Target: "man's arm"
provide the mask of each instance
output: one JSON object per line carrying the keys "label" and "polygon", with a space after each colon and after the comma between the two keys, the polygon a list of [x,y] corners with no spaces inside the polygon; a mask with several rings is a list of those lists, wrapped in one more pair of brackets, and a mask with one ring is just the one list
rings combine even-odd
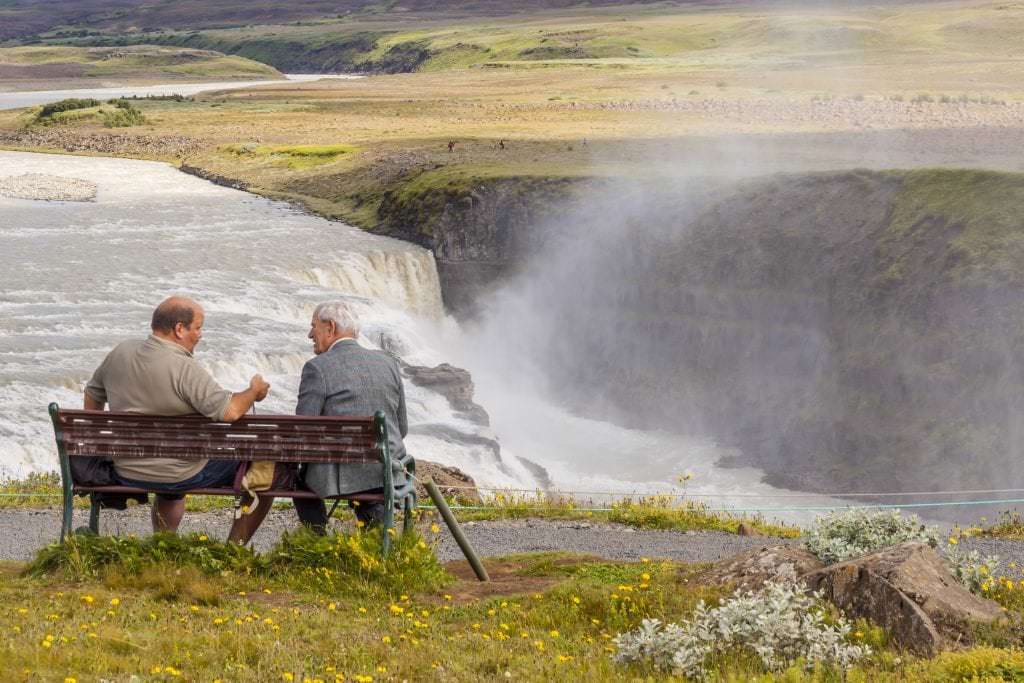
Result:
{"label": "man's arm", "polygon": [[405,398],[404,385],[400,373],[398,373],[399,402],[397,414],[399,431],[403,438],[408,434],[408,425],[407,410]]}
{"label": "man's arm", "polygon": [[105,403],[99,401],[94,398],[87,391],[84,394],[83,408],[86,410],[102,411],[105,407]]}
{"label": "man's arm", "polygon": [[322,415],[326,399],[326,383],[324,378],[317,368],[310,361],[303,366],[300,383],[296,411],[296,415],[318,416]]}
{"label": "man's arm", "polygon": [[222,416],[223,421],[233,422],[237,420],[248,412],[254,403],[261,401],[266,397],[270,386],[260,375],[256,375],[251,379],[249,388],[241,392],[233,393],[230,401]]}

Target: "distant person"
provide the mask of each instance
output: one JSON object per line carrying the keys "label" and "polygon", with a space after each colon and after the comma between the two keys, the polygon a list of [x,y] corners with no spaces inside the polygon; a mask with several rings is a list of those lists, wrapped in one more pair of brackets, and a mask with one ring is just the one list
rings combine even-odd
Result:
{"label": "distant person", "polygon": [[505,143],[503,139],[500,139],[498,145],[499,149],[504,150],[505,148]]}
{"label": "distant person", "polygon": [[448,143],[448,152],[451,153],[453,152],[456,144],[454,140],[450,140]]}
{"label": "distant person", "polygon": [[[215,420],[233,422],[245,414],[253,404],[266,398],[270,385],[259,375],[253,375],[247,390],[233,393],[220,387],[210,374],[194,359],[193,353],[202,336],[205,312],[198,303],[186,297],[171,297],[159,304],[152,314],[152,333],[147,339],[121,342],[109,353],[85,387],[84,406],[86,410],[103,410],[108,403],[111,410],[170,416],[201,414]],[[184,512],[184,491],[197,488],[232,486],[240,462],[219,460],[188,460],[169,458],[114,458],[114,471],[119,484],[157,491],[152,509],[153,531],[176,531]],[[234,521],[228,540],[244,543],[249,540],[270,508],[270,502],[262,499],[254,511]]]}
{"label": "distant person", "polygon": [[[397,362],[385,352],[365,348],[357,342],[360,326],[358,317],[345,301],[334,301],[319,304],[313,312],[308,338],[312,340],[315,357],[306,362],[302,370],[295,414],[314,416],[369,416],[383,410],[387,425],[391,458],[396,461],[405,456],[403,439],[408,430],[404,387]],[[309,463],[302,466],[300,477],[307,488],[318,494],[320,499],[294,499],[300,521],[318,533],[324,533],[328,520],[324,498],[350,493],[379,491],[382,477],[380,464]],[[353,506],[357,519],[367,525],[376,525],[383,521],[385,509],[382,504]],[[394,472],[396,486],[405,482],[404,472]]]}

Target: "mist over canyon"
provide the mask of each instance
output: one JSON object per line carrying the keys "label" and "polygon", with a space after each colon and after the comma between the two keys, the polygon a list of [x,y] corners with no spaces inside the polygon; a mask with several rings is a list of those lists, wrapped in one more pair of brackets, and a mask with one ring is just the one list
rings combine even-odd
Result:
{"label": "mist over canyon", "polygon": [[670,177],[652,183],[567,179],[500,179],[442,193],[394,196],[384,202],[385,231],[433,248],[447,304],[463,316],[491,353],[517,358],[516,379],[540,383],[577,413],[634,427],[706,435],[743,453],[725,462],[763,467],[771,484],[820,491],[947,489],[1018,485],[1021,477],[1017,432],[1021,414],[1022,285],[1019,274],[1024,177],[1014,174],[961,170],[871,171],[858,170],[720,180]]}

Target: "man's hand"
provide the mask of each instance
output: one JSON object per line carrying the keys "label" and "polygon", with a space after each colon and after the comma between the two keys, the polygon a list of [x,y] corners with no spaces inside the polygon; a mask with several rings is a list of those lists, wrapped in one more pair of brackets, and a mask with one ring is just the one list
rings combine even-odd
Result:
{"label": "man's hand", "polygon": [[261,401],[267,396],[270,386],[259,374],[253,376],[247,390],[240,392],[234,393],[223,415],[222,419],[229,422],[233,422],[247,413],[254,403]]}
{"label": "man's hand", "polygon": [[268,393],[271,385],[263,379],[261,375],[257,374],[251,378],[249,387],[250,391],[254,392],[254,401],[257,402],[264,400]]}

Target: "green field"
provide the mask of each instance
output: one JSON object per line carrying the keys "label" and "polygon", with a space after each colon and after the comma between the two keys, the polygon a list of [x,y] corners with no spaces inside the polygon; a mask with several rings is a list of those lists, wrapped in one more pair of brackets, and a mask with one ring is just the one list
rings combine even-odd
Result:
{"label": "green field", "polygon": [[181,81],[190,82],[209,80],[253,80],[281,78],[280,72],[268,65],[240,57],[204,50],[156,46],[137,46],[118,48],[91,48],[55,46],[0,47],[0,87],[16,89],[56,88],[77,85],[85,86],[93,82],[144,83]]}

